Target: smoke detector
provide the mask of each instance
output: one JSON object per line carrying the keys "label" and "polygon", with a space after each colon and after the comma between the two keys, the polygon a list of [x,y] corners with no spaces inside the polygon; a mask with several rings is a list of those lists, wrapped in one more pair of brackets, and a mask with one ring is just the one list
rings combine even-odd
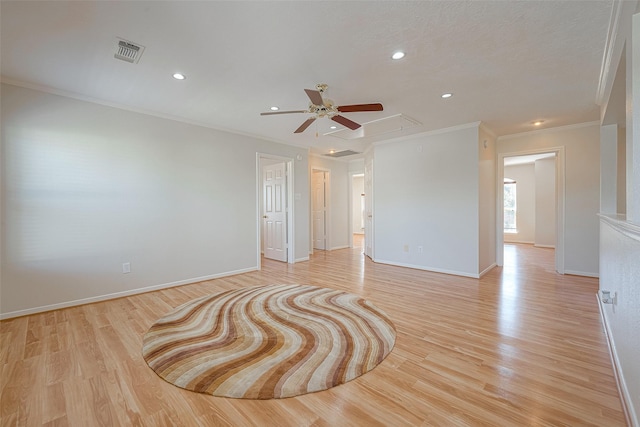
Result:
{"label": "smoke detector", "polygon": [[117,39],[116,53],[114,54],[114,58],[127,62],[132,63],[138,63],[141,56],[144,51],[144,46],[122,39]]}

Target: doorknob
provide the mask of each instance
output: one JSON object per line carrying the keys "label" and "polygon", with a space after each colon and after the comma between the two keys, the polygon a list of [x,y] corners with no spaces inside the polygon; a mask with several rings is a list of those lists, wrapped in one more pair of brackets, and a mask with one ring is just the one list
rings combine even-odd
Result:
{"label": "doorknob", "polygon": [[263,219],[264,217],[265,219],[269,217],[267,215],[263,215]]}

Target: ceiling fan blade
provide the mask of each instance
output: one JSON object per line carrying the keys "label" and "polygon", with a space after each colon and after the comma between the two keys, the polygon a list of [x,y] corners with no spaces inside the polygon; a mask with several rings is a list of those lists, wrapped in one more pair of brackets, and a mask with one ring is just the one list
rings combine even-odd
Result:
{"label": "ceiling fan blade", "polygon": [[316,105],[322,106],[324,103],[320,92],[316,90],[304,89],[307,95],[313,104]]}
{"label": "ceiling fan blade", "polygon": [[342,116],[338,115],[334,115],[330,119],[345,126],[352,130],[353,130],[357,129],[361,127],[361,125]]}
{"label": "ceiling fan blade", "polygon": [[316,119],[317,118],[313,117],[308,119],[299,127],[299,128],[294,131],[294,133],[301,133],[305,131]]}
{"label": "ceiling fan blade", "polygon": [[376,111],[383,111],[383,106],[379,103],[373,103],[371,104],[362,104],[352,105],[338,106],[337,109],[340,112],[353,112]]}
{"label": "ceiling fan blade", "polygon": [[306,113],[309,111],[307,110],[293,110],[291,111],[280,111],[264,112],[259,114],[262,115],[274,115],[281,114],[300,113]]}

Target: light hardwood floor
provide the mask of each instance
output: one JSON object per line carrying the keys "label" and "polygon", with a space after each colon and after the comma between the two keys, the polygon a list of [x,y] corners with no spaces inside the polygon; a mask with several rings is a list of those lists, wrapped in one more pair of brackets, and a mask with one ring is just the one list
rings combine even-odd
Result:
{"label": "light hardwood floor", "polygon": [[[296,426],[388,425],[499,426],[581,425],[613,426],[625,425],[596,301],[597,279],[555,274],[553,267],[553,250],[523,245],[506,245],[505,268],[496,268],[479,280],[377,264],[362,256],[362,248],[317,252],[310,261],[291,265],[265,260],[260,271],[115,300],[14,319],[1,322],[1,425],[54,426],[175,425],[182,426],[253,425]],[[386,312],[395,322],[397,337],[395,349],[376,369],[353,381],[323,392],[279,400],[257,401],[217,398],[186,391],[168,384],[147,367],[141,355],[142,337],[151,324],[168,310],[198,296],[222,290],[269,283],[303,283],[345,290],[364,296]]]}

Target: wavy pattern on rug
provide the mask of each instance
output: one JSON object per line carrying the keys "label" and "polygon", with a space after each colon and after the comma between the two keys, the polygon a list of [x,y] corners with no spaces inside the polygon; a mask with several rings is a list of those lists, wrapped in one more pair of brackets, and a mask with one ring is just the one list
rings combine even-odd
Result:
{"label": "wavy pattern on rug", "polygon": [[390,319],[377,307],[357,295],[330,289],[301,285],[270,285],[228,291],[196,299],[178,307],[154,323],[144,337],[143,355],[147,363],[160,377],[177,386],[192,391],[225,397],[259,399],[282,398],[323,390],[351,380],[371,370],[389,354],[395,342],[395,329]]}

